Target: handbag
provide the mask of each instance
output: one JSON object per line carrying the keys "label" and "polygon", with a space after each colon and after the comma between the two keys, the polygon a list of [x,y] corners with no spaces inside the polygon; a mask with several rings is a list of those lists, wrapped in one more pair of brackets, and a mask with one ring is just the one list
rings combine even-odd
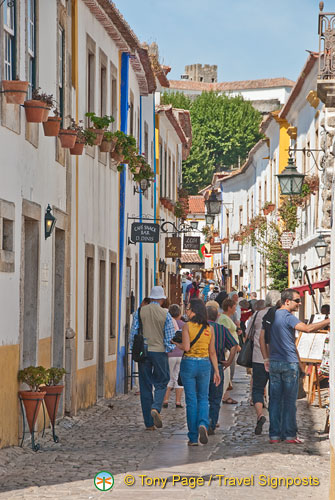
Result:
{"label": "handbag", "polygon": [[[192,340],[190,344],[190,348],[197,342],[205,328],[204,324],[199,331],[196,337]],[[178,378],[177,382],[179,386],[183,386],[182,379],[181,380],[180,370],[179,372]]]}
{"label": "handbag", "polygon": [[258,312],[257,312],[254,317],[248,336],[244,344],[243,345],[239,354],[236,361],[237,364],[244,367],[251,368],[252,366],[253,346],[253,342],[255,331],[254,326],[255,322]]}
{"label": "handbag", "polygon": [[147,357],[147,348],[143,335],[143,326],[140,313],[141,308],[139,308],[138,311],[138,316],[139,324],[138,333],[134,335],[133,345],[132,350],[132,361],[135,362],[140,363],[145,362],[145,361]]}

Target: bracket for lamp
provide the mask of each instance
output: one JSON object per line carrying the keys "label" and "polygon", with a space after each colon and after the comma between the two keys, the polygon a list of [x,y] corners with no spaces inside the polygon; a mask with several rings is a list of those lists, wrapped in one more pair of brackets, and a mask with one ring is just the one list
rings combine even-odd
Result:
{"label": "bracket for lamp", "polygon": [[[9,0],[7,4],[8,7],[13,7],[15,3],[15,0]],[[4,4],[5,0],[1,0],[0,3],[0,7]]]}
{"label": "bracket for lamp", "polygon": [[[233,211],[234,203],[228,203],[222,202],[223,205],[230,214],[234,212]],[[227,208],[227,207],[231,207],[232,208]]]}
{"label": "bracket for lamp", "polygon": [[[325,151],[323,149],[319,149],[299,148],[289,148],[288,151],[290,156],[293,153],[298,152],[303,152],[306,156],[310,158],[311,157],[313,158],[314,164],[319,171],[323,171],[325,167],[326,155]],[[320,167],[318,164],[316,158],[314,154],[316,152],[323,152],[324,154],[320,161]]]}

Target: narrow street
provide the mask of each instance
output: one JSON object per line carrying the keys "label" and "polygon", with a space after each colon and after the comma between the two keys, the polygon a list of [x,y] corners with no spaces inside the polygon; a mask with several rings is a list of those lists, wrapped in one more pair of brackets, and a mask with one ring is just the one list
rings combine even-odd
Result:
{"label": "narrow street", "polygon": [[[60,439],[59,445],[52,442],[50,428],[46,432],[46,436],[37,438],[42,448],[37,452],[33,452],[27,439],[23,448],[15,447],[0,450],[0,499],[90,499],[107,497],[109,493],[96,490],[93,480],[97,473],[104,470],[114,475],[115,483],[109,494],[118,499],[178,498],[221,498],[227,492],[231,498],[298,498],[327,497],[329,474],[329,436],[322,434],[326,416],[325,410],[314,406],[308,407],[306,400],[298,401],[298,413],[299,433],[305,440],[305,444],[301,446],[283,444],[273,445],[268,444],[267,423],[263,435],[258,437],[254,435],[254,409],[248,404],[248,388],[249,378],[241,367],[236,373],[232,395],[238,401],[238,405],[222,405],[220,423],[215,436],[210,436],[208,445],[195,448],[187,448],[185,410],[175,410],[172,395],[170,408],[163,410],[163,429],[148,433],[144,429],[138,396],[133,393],[100,402],[92,408],[80,412],[76,417],[63,419],[57,426],[56,432]],[[258,481],[266,482],[268,478],[258,478],[262,475],[289,478],[312,476],[319,479],[320,486],[292,486],[288,489],[284,486],[257,485]],[[195,488],[172,482],[175,475],[190,478],[204,478],[204,484]],[[225,485],[223,476],[233,478],[253,477],[254,486],[239,486]],[[161,485],[149,486],[150,478],[168,478],[163,489]],[[124,480],[129,474],[135,477],[135,485],[125,486]],[[140,481],[147,481],[147,485],[142,485]]]}

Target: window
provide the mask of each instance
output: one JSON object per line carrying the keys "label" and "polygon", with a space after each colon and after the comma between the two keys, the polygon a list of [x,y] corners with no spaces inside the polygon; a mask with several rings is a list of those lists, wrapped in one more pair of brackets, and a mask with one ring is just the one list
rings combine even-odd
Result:
{"label": "window", "polygon": [[172,170],[172,201],[175,201],[176,197],[176,165],[174,160],[173,159]]}
{"label": "window", "polygon": [[148,125],[146,121],[144,123],[144,152],[147,163],[149,160],[149,142]]}
{"label": "window", "polygon": [[110,269],[110,329],[109,334],[110,338],[116,338],[116,300],[117,294],[116,285],[117,281],[116,278],[117,274],[116,263],[111,262]]}
{"label": "window", "polygon": [[62,125],[63,127],[64,107],[64,86],[65,88],[64,76],[64,30],[60,25],[58,28],[58,102],[60,115],[62,118]]}
{"label": "window", "polygon": [[259,198],[258,196],[259,200],[258,198],[259,211],[260,213],[262,206],[262,187],[260,183],[259,185]]}
{"label": "window", "polygon": [[32,99],[32,92],[35,87],[36,89],[36,0],[28,0],[27,30],[27,47],[28,69],[28,79],[29,83],[28,88],[28,98]]}
{"label": "window", "polygon": [[243,208],[241,205],[239,208],[239,228],[241,229],[243,225]]}
{"label": "window", "polygon": [[16,77],[16,72],[15,68],[16,60],[16,44],[15,21],[15,3],[11,7],[9,0],[5,0],[3,4],[4,28],[4,79],[9,80],[14,80]]}
{"label": "window", "polygon": [[229,228],[230,222],[229,217],[229,213],[230,212],[226,211],[226,238],[229,238],[230,232],[230,226]]}
{"label": "window", "polygon": [[135,127],[134,120],[134,96],[132,91],[130,91],[130,96],[129,115],[129,121],[130,129],[129,131],[130,135],[134,136],[134,131]]}
{"label": "window", "polygon": [[163,147],[161,142],[160,140],[159,147],[159,162],[160,180],[160,197],[163,197]]}
{"label": "window", "polygon": [[164,185],[163,196],[166,197],[167,197],[167,150],[165,150],[164,155]]}
{"label": "window", "polygon": [[169,153],[168,162],[169,162],[168,165],[168,197],[170,200],[172,199],[171,194],[171,156]]}
{"label": "window", "polygon": [[100,66],[100,108],[99,112],[101,117],[105,116],[107,112],[106,100],[107,96],[107,74],[106,67],[105,65],[101,63]]}
{"label": "window", "polygon": [[118,119],[117,112],[117,69],[111,62],[111,70],[110,74],[111,84],[111,114],[114,118],[114,122],[111,125],[111,129],[114,131],[118,130],[117,129],[117,117]]}
{"label": "window", "polygon": [[145,258],[145,297],[148,297],[149,295],[149,259],[147,258]]}
{"label": "window", "polygon": [[95,42],[87,35],[87,112],[95,112],[95,102],[94,98],[95,94],[95,80],[96,82],[95,73]]}
{"label": "window", "polygon": [[86,323],[85,336],[86,340],[93,340],[93,316],[94,294],[94,259],[91,257],[87,257],[86,260]]}
{"label": "window", "polygon": [[15,260],[14,249],[14,229],[15,207],[13,203],[4,200],[0,200],[0,272],[14,272],[14,264]]}

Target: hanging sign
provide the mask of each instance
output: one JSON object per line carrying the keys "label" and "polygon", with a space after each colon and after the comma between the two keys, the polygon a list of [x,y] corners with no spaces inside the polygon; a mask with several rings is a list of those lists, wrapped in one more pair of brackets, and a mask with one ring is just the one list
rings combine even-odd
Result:
{"label": "hanging sign", "polygon": [[131,230],[131,238],[132,242],[137,243],[159,243],[159,235],[160,225],[153,223],[132,223]]}
{"label": "hanging sign", "polygon": [[211,243],[210,246],[210,253],[213,254],[221,254],[222,248],[221,242],[217,242],[219,243]]}
{"label": "hanging sign", "polygon": [[238,253],[230,253],[228,258],[229,258],[230,261],[236,261],[240,260],[240,254]]}
{"label": "hanging sign", "polygon": [[293,243],[295,239],[295,233],[286,231],[287,232],[283,232],[281,236],[281,245],[283,249],[291,249],[293,245]]}
{"label": "hanging sign", "polygon": [[167,237],[165,240],[165,258],[176,258],[181,257],[181,238],[179,237]]}
{"label": "hanging sign", "polygon": [[183,242],[183,249],[186,250],[199,250],[200,246],[200,237],[190,236],[186,236],[185,234]]}

